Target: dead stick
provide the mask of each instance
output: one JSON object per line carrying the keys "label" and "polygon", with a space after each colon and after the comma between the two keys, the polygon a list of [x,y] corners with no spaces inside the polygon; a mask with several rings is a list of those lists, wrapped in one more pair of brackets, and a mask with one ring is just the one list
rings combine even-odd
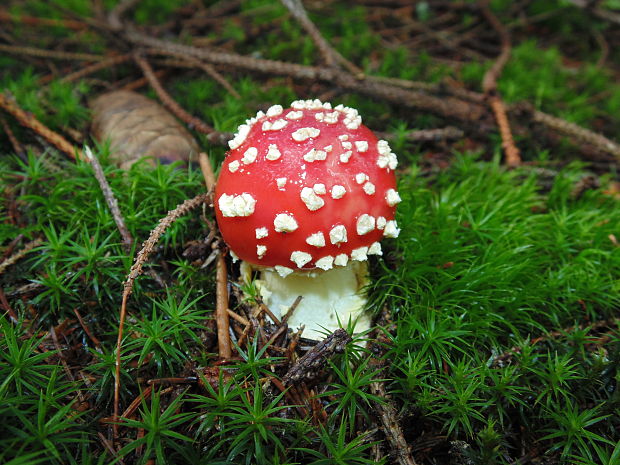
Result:
{"label": "dead stick", "polygon": [[98,436],[104,447],[111,455],[118,459],[118,463],[122,465],[124,465],[122,458],[118,457],[118,455],[116,451],[111,444],[103,434],[104,433],[98,432]]}
{"label": "dead stick", "polygon": [[126,253],[129,253],[133,244],[133,239],[129,231],[126,226],[124,219],[122,215],[115,196],[106,178],[102,167],[97,158],[92,152],[89,146],[85,146],[84,153],[90,162],[97,180],[103,193],[106,202],[112,214],[114,220],[122,238],[122,244]]}
{"label": "dead stick", "polygon": [[12,322],[17,323],[19,320],[18,316],[10,305],[2,288],[0,288],[0,306],[4,307],[5,312],[9,314],[9,317],[14,321]]}
{"label": "dead stick", "polygon": [[[130,91],[135,90],[148,85],[148,80],[143,77],[138,79],[137,79],[126,84],[122,86],[119,90],[125,90]],[[163,69],[157,71],[154,73],[157,78],[160,79],[164,77],[168,74],[170,70]]]}
{"label": "dead stick", "polygon": [[130,60],[132,56],[129,54],[123,54],[125,55],[120,55],[107,59],[101,61],[92,65],[83,68],[79,70],[69,74],[65,76],[60,80],[63,82],[69,82],[77,80],[96,72],[105,69],[109,67],[114,66],[121,64]]}
{"label": "dead stick", "polygon": [[127,312],[127,304],[128,298],[133,289],[133,284],[136,278],[142,274],[143,266],[147,260],[163,233],[180,217],[186,214],[190,211],[206,202],[209,198],[209,194],[201,194],[191,199],[188,199],[171,211],[165,217],[161,219],[158,225],[151,233],[148,239],[143,243],[143,247],[138,253],[124,284],[119,320],[119,327],[116,348],[115,374],[114,395],[114,413],[113,417],[115,422],[113,426],[114,439],[118,438],[118,416],[120,405],[120,391],[121,383],[120,379],[121,369],[121,352],[123,333]]}
{"label": "dead stick", "polygon": [[[363,82],[344,72],[326,68],[313,67],[279,61],[262,59],[209,49],[183,45],[147,36],[128,27],[125,36],[129,42],[154,48],[149,53],[170,55],[183,58],[189,56],[203,60],[213,64],[226,66],[273,75],[287,76],[299,79],[323,81],[363,95],[367,95],[400,105],[425,110],[437,115],[470,123],[478,123],[476,127],[481,127],[480,123],[486,116],[482,103],[484,95],[473,92],[466,92],[467,98],[450,89],[444,89],[451,97],[435,96],[422,92],[407,91],[400,86],[388,85],[379,78],[367,75]],[[620,145],[597,133],[552,116],[544,114],[532,114],[534,121],[539,122],[554,130],[561,125],[564,133],[577,139],[585,137],[599,150],[611,154],[620,159]],[[522,112],[522,105],[510,105],[509,112]]]}
{"label": "dead stick", "polygon": [[73,61],[100,61],[105,59],[105,56],[85,53],[76,53],[34,48],[35,47],[17,46],[8,45],[4,44],[0,44],[0,51],[21,56],[25,55],[43,58]]}
{"label": "dead stick", "polygon": [[36,239],[25,244],[24,248],[17,252],[0,263],[0,275],[10,266],[14,264],[22,258],[34,248],[42,244],[43,241],[40,239]]}
{"label": "dead stick", "polygon": [[[51,338],[57,351],[59,357],[65,373],[68,379],[73,383],[75,383],[75,378],[69,367],[67,363],[65,354],[63,352],[58,339],[54,326],[51,326],[49,332]],[[81,390],[82,389],[76,389],[76,393],[79,400],[82,404],[86,402],[85,398]]]}
{"label": "dead stick", "polygon": [[231,310],[226,311],[229,315],[231,317],[238,322],[243,325],[246,326],[250,325],[250,322],[245,318],[243,316],[236,313]]}
{"label": "dead stick", "polygon": [[492,110],[499,128],[502,141],[502,145],[505,155],[506,164],[512,168],[521,164],[521,159],[519,150],[515,144],[504,104],[497,91],[497,80],[510,57],[511,53],[511,39],[508,31],[490,9],[486,1],[481,6],[482,13],[500,37],[501,43],[501,53],[491,67],[484,75],[482,85],[484,93],[489,99],[489,104]]}
{"label": "dead stick", "polygon": [[382,382],[373,382],[370,386],[371,392],[376,396],[380,397],[385,402],[378,402],[374,404],[375,409],[379,415],[382,427],[393,452],[396,456],[397,462],[401,465],[416,465],[416,462],[411,453],[410,447],[405,438],[401,428],[398,422],[398,415],[395,409],[389,400]]}
{"label": "dead stick", "polygon": [[224,77],[217,71],[213,65],[191,57],[187,57],[184,61],[180,61],[177,65],[184,66],[190,66],[194,68],[200,68],[236,98],[241,100],[241,96]]}
{"label": "dead stick", "polygon": [[510,167],[520,166],[521,162],[520,153],[514,142],[514,141],[507,116],[505,107],[502,100],[496,94],[490,97],[489,102],[494,114],[499,128],[502,141],[502,147],[504,151],[506,164]]}
{"label": "dead stick", "polygon": [[89,338],[93,343],[94,344],[96,349],[100,350],[101,344],[97,337],[93,335],[88,326],[84,321],[81,315],[77,309],[78,308],[74,308],[74,312],[78,320],[84,331]]}
{"label": "dead stick", "polygon": [[335,62],[339,62],[349,70],[353,74],[358,77],[363,77],[363,71],[341,55],[337,50],[335,50],[323,36],[317,26],[310,19],[301,1],[302,0],[281,0],[281,2],[306,31],[316,45],[328,66],[334,66]]}
{"label": "dead stick", "polygon": [[155,91],[162,102],[175,116],[196,130],[203,133],[208,134],[214,133],[215,129],[205,123],[200,119],[186,112],[167,92],[163,87],[155,75],[152,68],[146,59],[138,54],[134,54],[134,61],[139,65],[142,70],[145,77],[151,86]]}
{"label": "dead stick", "polygon": [[64,137],[48,128],[40,122],[31,114],[26,112],[19,107],[14,99],[5,93],[0,92],[0,107],[11,115],[23,126],[32,130],[74,160],[77,159],[83,160],[84,158],[82,151],[67,141]]}
{"label": "dead stick", "polygon": [[26,157],[26,153],[22,145],[19,141],[15,136],[9,125],[4,117],[0,117],[0,122],[4,131],[8,138],[15,152],[20,158],[25,159]]}
{"label": "dead stick", "polygon": [[80,21],[64,19],[59,19],[43,18],[18,14],[20,15],[13,15],[4,10],[0,10],[0,22],[10,22],[35,26],[54,27],[62,27],[77,30],[84,29],[89,26],[85,23]]}
{"label": "dead stick", "polygon": [[[227,285],[228,278],[224,256],[220,253],[218,256],[216,266],[216,317],[218,340],[218,349],[220,358],[226,359],[232,357],[232,350],[229,332],[230,324],[228,312],[229,300]],[[203,152],[199,154],[199,162],[207,188],[211,192],[215,188],[216,178],[206,153]]]}

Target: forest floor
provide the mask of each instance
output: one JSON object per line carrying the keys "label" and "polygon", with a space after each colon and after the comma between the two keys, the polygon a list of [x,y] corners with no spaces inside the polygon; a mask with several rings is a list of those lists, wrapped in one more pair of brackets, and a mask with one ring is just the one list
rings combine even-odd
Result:
{"label": "forest floor", "polygon": [[[620,3],[616,0],[427,1],[249,0],[6,0],[0,10],[0,355],[0,462],[8,464],[200,463],[293,464],[620,464]],[[399,238],[383,240],[383,256],[371,257],[368,308],[377,326],[351,338],[336,332],[318,345],[281,321],[274,324],[252,285],[239,285],[239,265],[232,262],[217,228],[204,180],[212,168],[217,173],[235,129],[259,110],[314,98],[356,108],[367,126],[387,140],[397,156]],[[123,88],[161,103],[177,120],[164,111],[101,136],[101,120],[114,113],[105,98],[99,110],[94,99]],[[187,163],[158,154],[160,123],[203,154]],[[139,138],[150,150],[121,156],[112,143]]]}

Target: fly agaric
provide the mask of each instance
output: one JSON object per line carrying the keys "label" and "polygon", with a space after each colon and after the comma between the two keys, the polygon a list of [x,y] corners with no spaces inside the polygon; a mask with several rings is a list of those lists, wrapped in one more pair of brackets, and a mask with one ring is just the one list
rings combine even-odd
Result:
{"label": "fly agaric", "polygon": [[287,110],[278,104],[246,121],[229,142],[230,149],[223,164],[215,190],[215,213],[222,236],[233,254],[242,260],[242,272],[247,280],[255,271],[261,274],[255,283],[264,301],[276,316],[286,312],[300,294],[303,298],[288,320],[290,327],[305,326],[304,336],[317,339],[351,320],[357,320],[356,332],[370,327],[370,318],[362,312],[365,302],[362,289],[367,281],[367,256],[382,254],[380,241],[383,237],[396,238],[400,231],[394,218],[396,206],[401,200],[396,190],[395,169],[398,161],[386,141],[380,140],[365,126],[356,110],[342,105],[334,107],[318,100],[297,100]]}

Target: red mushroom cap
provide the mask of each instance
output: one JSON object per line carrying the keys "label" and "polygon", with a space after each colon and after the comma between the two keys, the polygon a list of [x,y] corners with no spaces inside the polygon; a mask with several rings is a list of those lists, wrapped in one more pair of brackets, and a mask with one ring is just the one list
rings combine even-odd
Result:
{"label": "red mushroom cap", "polygon": [[318,268],[325,270],[347,264],[348,260],[366,260],[368,254],[382,254],[379,242],[382,237],[397,237],[399,230],[394,219],[395,208],[400,199],[396,189],[395,169],[398,161],[386,141],[380,140],[363,124],[356,110],[340,105],[332,109],[331,105],[317,100],[294,101],[288,110],[274,104],[266,113],[261,112],[238,128],[238,132],[229,143],[230,148],[221,170],[215,191],[215,208],[217,220],[224,240],[239,258],[257,265],[275,267],[283,275],[295,270]]}

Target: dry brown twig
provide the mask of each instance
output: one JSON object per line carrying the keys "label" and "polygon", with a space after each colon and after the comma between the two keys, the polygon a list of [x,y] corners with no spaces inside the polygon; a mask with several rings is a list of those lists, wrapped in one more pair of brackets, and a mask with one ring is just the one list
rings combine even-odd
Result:
{"label": "dry brown twig", "polygon": [[160,220],[157,226],[151,233],[148,239],[143,243],[143,247],[138,253],[124,284],[122,299],[119,318],[119,325],[116,349],[115,376],[114,391],[114,423],[113,428],[115,440],[118,436],[118,425],[120,402],[120,390],[121,352],[124,324],[127,313],[127,305],[128,299],[132,291],[134,282],[142,273],[143,267],[160,238],[167,229],[178,219],[209,200],[210,194],[206,193],[185,201]]}
{"label": "dry brown twig", "polygon": [[232,95],[237,99],[241,99],[241,96],[224,77],[224,76],[217,71],[212,65],[190,57],[189,57],[184,60],[189,66],[196,67],[202,70],[223,87]]}
{"label": "dry brown twig", "polygon": [[492,12],[488,5],[488,0],[481,5],[481,10],[483,15],[500,37],[501,43],[501,53],[483,77],[482,86],[484,93],[488,97],[490,106],[495,116],[502,140],[502,145],[505,155],[506,164],[511,167],[519,166],[521,163],[520,153],[514,141],[507,114],[506,108],[497,90],[497,80],[510,57],[511,53],[511,41],[509,32]]}
{"label": "dry brown twig", "polygon": [[[14,323],[20,322],[18,316],[10,305],[2,288],[0,286],[0,305],[9,316]],[[25,334],[31,335],[27,329]]]}
{"label": "dry brown twig", "polygon": [[2,275],[7,268],[17,262],[30,252],[34,248],[42,244],[44,242],[40,239],[36,239],[29,242],[20,250],[6,259],[0,262],[0,275]]}
{"label": "dry brown twig", "polygon": [[25,24],[31,26],[54,27],[61,27],[76,30],[84,29],[89,26],[84,22],[75,20],[43,18],[21,14],[15,15],[11,14],[5,10],[0,10],[0,22],[12,22],[18,24]]}
{"label": "dry brown twig", "polygon": [[[128,26],[122,27],[120,16],[134,5],[137,0],[125,0],[113,11],[117,21],[117,31],[122,31],[126,40],[135,45],[153,47],[158,54],[167,54],[185,59],[192,57],[211,64],[229,66],[236,68],[264,73],[288,76],[299,79],[324,81],[348,90],[380,98],[392,103],[431,112],[447,118],[471,124],[473,129],[484,133],[489,126],[480,123],[487,117],[484,107],[478,102],[485,96],[471,91],[462,96],[458,89],[446,89],[441,87],[431,93],[446,93],[454,97],[439,98],[424,92],[402,92],[404,86],[389,85],[381,78],[366,76],[363,81],[357,80],[354,75],[330,68],[316,68],[270,60],[265,60],[214,50],[181,45],[147,36]],[[579,148],[587,156],[591,155],[591,147],[620,159],[620,145],[597,133],[544,113],[531,111],[527,113],[531,120],[570,137],[583,145]],[[226,143],[226,136],[211,134],[209,138],[212,142],[222,144]],[[509,114],[523,115],[521,105],[511,105],[508,109]],[[465,3],[450,7],[471,9],[476,7]],[[144,80],[132,84],[132,88],[144,85]],[[100,61],[106,57],[97,57]],[[499,108],[500,113],[504,108]]]}
{"label": "dry brown twig", "polygon": [[13,116],[21,125],[30,129],[54,146],[74,160],[76,159],[84,160],[84,156],[81,150],[70,143],[64,137],[48,128],[35,118],[35,116],[26,112],[18,106],[14,98],[6,93],[0,92],[0,108]]}
{"label": "dry brown twig", "polygon": [[[220,358],[227,359],[232,356],[232,351],[230,338],[229,334],[230,330],[230,324],[228,311],[229,299],[227,286],[228,282],[227,270],[224,255],[220,252],[218,255],[216,265],[216,310],[215,314],[217,326],[218,344],[218,350]],[[216,182],[216,178],[206,153],[201,152],[198,158],[208,192],[213,192]]]}
{"label": "dry brown twig", "polygon": [[158,96],[162,103],[178,118],[197,131],[208,135],[209,141],[220,139],[220,134],[213,128],[198,118],[193,116],[184,110],[166,91],[161,84],[147,60],[139,54],[134,54],[134,60],[141,68],[145,77]]}
{"label": "dry brown twig", "polygon": [[209,134],[215,131],[214,129],[198,118],[195,117],[186,112],[177,102],[173,100],[169,93],[164,89],[159,80],[155,75],[153,69],[145,58],[138,54],[134,54],[134,60],[141,68],[145,77],[158,96],[161,101],[176,117],[183,121],[189,126],[194,128],[199,132]]}
{"label": "dry brown twig", "polygon": [[79,61],[98,62],[106,59],[106,56],[84,53],[76,53],[61,51],[42,49],[24,46],[17,46],[4,44],[0,44],[0,52],[3,52],[20,56],[26,55],[35,57],[71,61]]}
{"label": "dry brown twig", "polygon": [[15,135],[11,129],[5,118],[0,116],[0,123],[12,146],[16,154],[21,158],[25,158],[26,153],[22,145],[19,141],[15,136]]}
{"label": "dry brown twig", "polygon": [[314,23],[310,19],[305,8],[300,0],[281,0],[281,2],[306,31],[312,39],[323,57],[327,66],[333,66],[338,62],[346,68],[354,75],[358,78],[364,77],[364,72],[358,67],[344,57],[336,50],[335,50],[322,35],[320,31]]}
{"label": "dry brown twig", "polygon": [[101,343],[99,339],[93,334],[88,326],[77,309],[78,308],[74,308],[74,312],[81,326],[85,333],[88,337],[93,343],[96,349],[99,351],[101,350]]}
{"label": "dry brown twig", "polygon": [[132,58],[131,54],[124,54],[122,55],[114,56],[85,67],[67,75],[61,78],[61,81],[66,82],[71,82],[85,77],[98,71],[127,62]]}
{"label": "dry brown twig", "polygon": [[92,152],[89,146],[85,146],[84,153],[92,167],[96,178],[99,184],[107,204],[112,214],[114,220],[122,238],[122,246],[126,253],[129,253],[133,244],[133,239],[126,225],[123,217],[118,206],[118,203],[110,186],[106,178],[102,167],[97,158]]}
{"label": "dry brown twig", "polygon": [[[380,420],[380,425],[391,447],[391,452],[395,457],[399,465],[417,465],[411,451],[411,446],[407,441],[398,420],[398,413],[392,404],[386,391],[383,382],[378,380],[371,383],[370,388],[372,393],[385,401],[373,404]],[[379,377],[385,368],[385,354],[390,343],[389,339],[381,328],[377,328],[374,334],[375,336],[370,344],[371,353],[375,356],[371,366],[379,371]],[[386,309],[384,310],[381,324],[389,324],[389,315]]]}

